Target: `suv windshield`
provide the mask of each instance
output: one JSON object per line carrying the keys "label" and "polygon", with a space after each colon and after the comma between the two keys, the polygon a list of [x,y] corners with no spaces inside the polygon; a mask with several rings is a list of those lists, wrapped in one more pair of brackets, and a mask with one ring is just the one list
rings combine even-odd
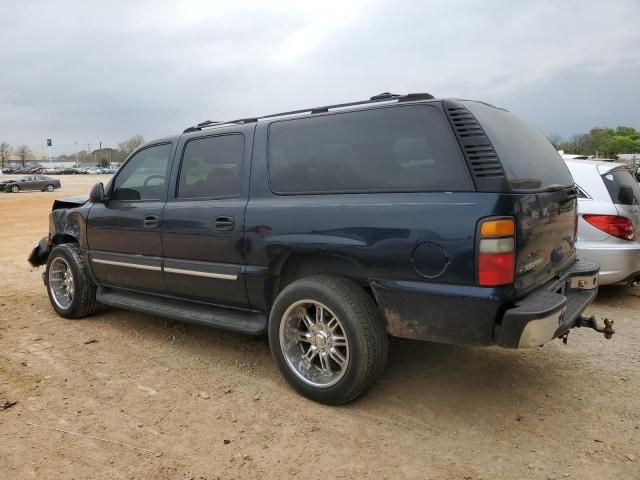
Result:
{"label": "suv windshield", "polygon": [[574,181],[567,167],[553,146],[541,132],[508,111],[477,102],[471,101],[462,102],[477,119],[492,143],[501,162],[510,185],[513,190],[541,190],[556,187],[564,187],[573,186]]}
{"label": "suv windshield", "polygon": [[602,175],[603,180],[611,198],[614,204],[623,205],[640,205],[640,187],[628,171],[621,169],[614,169]]}

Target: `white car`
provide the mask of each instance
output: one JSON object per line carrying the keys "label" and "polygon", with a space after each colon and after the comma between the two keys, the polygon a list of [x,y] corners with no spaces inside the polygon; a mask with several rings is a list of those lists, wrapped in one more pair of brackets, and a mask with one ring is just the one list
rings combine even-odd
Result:
{"label": "white car", "polygon": [[578,231],[577,244],[578,258],[597,262],[601,265],[599,281],[601,285],[620,283],[629,283],[640,279],[640,244],[638,235],[640,226],[640,186],[623,164],[588,160],[565,160],[579,189],[578,204]]}

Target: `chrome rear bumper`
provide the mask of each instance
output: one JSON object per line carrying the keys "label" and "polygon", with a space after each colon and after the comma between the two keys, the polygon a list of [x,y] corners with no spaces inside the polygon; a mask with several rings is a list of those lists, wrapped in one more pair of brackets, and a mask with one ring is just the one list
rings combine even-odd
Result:
{"label": "chrome rear bumper", "polygon": [[515,306],[506,311],[497,330],[496,341],[499,346],[510,348],[528,348],[542,345],[555,338],[561,337],[570,329],[577,326],[584,310],[595,299],[598,289],[598,275],[599,265],[594,262],[576,262],[556,278],[539,289],[516,302]]}

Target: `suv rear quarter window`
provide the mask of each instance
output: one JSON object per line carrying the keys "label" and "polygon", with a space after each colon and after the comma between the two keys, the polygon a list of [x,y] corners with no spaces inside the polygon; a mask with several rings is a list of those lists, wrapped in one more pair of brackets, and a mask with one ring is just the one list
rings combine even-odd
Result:
{"label": "suv rear quarter window", "polygon": [[463,101],[463,103],[476,118],[489,138],[500,160],[508,181],[513,190],[539,190],[555,186],[562,187],[568,187],[573,186],[574,182],[567,166],[548,139],[537,129],[508,111],[478,102],[472,101]]}
{"label": "suv rear quarter window", "polygon": [[273,122],[269,128],[269,173],[271,189],[278,194],[382,192],[389,191],[407,192],[418,191],[471,191],[473,187],[468,171],[447,121],[437,108],[425,105],[412,105],[340,113]]}

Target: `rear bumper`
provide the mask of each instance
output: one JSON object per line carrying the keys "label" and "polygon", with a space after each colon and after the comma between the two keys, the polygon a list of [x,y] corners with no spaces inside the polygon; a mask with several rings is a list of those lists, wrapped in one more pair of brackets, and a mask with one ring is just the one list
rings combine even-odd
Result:
{"label": "rear bumper", "polygon": [[553,280],[534,292],[516,302],[515,306],[505,311],[500,325],[496,327],[496,343],[500,346],[508,348],[523,348],[539,346],[563,335],[577,324],[579,319],[586,308],[596,297],[598,289],[598,276],[599,266],[596,262],[578,261]]}
{"label": "rear bumper", "polygon": [[640,276],[640,243],[634,241],[628,242],[617,240],[614,242],[578,242],[577,247],[578,258],[585,261],[590,261],[597,262],[600,266],[599,285],[605,285],[623,282],[630,282]]}

